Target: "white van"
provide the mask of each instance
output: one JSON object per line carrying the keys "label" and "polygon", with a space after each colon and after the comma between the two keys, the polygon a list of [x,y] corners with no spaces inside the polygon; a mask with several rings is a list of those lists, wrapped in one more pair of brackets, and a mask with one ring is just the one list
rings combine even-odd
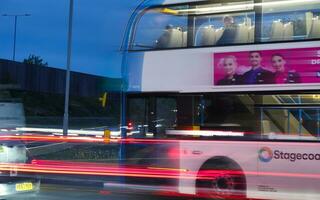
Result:
{"label": "white van", "polygon": [[[23,195],[24,199],[28,199],[29,194],[25,197],[26,193],[31,193],[31,198],[34,198],[33,194],[38,191],[40,187],[40,183],[39,179],[29,175],[25,174],[19,173],[15,164],[27,163],[31,160],[28,154],[27,148],[25,144],[19,141],[12,141],[0,140],[0,164],[11,164],[11,168],[10,171],[0,171],[0,199],[16,199],[14,198],[20,195]],[[0,132],[1,135],[6,135],[11,133],[8,131],[16,128],[25,126],[25,118],[24,111],[22,103],[10,102],[0,102],[0,129],[2,129]]]}

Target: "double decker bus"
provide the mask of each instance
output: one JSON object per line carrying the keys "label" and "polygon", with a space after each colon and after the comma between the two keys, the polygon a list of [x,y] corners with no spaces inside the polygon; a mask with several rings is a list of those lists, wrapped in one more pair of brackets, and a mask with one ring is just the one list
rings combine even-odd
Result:
{"label": "double decker bus", "polygon": [[[130,136],[134,137],[176,142],[165,145],[167,149],[158,148],[153,158],[168,158],[157,162],[157,167],[169,167],[174,165],[180,169],[191,172],[188,177],[179,179],[176,184],[176,192],[182,195],[193,195],[216,198],[282,199],[320,199],[320,91],[320,1],[314,0],[145,0],[137,7],[130,19],[123,44],[123,72],[125,92],[123,100],[123,127],[130,123]],[[123,131],[122,136],[127,137],[129,132]],[[143,155],[152,154],[147,149]]]}

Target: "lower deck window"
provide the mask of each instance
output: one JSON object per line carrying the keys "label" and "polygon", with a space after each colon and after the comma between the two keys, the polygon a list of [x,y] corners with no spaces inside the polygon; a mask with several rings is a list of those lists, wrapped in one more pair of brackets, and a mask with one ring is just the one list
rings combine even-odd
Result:
{"label": "lower deck window", "polygon": [[127,133],[134,137],[169,137],[176,134],[177,137],[184,136],[194,133],[195,136],[253,136],[257,138],[279,139],[296,139],[315,140],[319,138],[320,134],[320,101],[317,94],[272,94],[268,95],[262,94],[224,94],[215,93],[211,94],[189,94],[191,95],[181,94],[166,96],[149,95],[144,97],[128,96],[127,121],[132,125],[132,129]]}

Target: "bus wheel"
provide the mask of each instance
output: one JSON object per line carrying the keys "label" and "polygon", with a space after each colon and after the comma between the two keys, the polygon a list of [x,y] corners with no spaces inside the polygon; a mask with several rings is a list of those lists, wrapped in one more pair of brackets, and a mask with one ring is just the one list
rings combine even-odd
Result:
{"label": "bus wheel", "polygon": [[209,165],[205,165],[200,169],[198,173],[196,185],[197,191],[197,197],[201,198],[210,199],[246,199],[246,182],[245,177],[242,170],[236,167],[231,164],[211,164]]}

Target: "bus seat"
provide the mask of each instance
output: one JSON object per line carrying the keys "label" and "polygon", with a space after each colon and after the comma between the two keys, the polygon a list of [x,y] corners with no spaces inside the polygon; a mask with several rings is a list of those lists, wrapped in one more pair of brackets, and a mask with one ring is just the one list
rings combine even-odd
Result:
{"label": "bus seat", "polygon": [[289,23],[284,24],[283,29],[283,40],[292,40],[293,38],[293,23],[291,22],[287,22]]}
{"label": "bus seat", "polygon": [[244,23],[240,24],[238,24],[235,38],[234,42],[237,43],[247,43],[249,38],[248,28],[246,24]]}
{"label": "bus seat", "polygon": [[183,40],[182,45],[183,47],[187,47],[187,40],[188,34],[187,36],[187,31],[184,31],[182,34]]}
{"label": "bus seat", "polygon": [[312,12],[307,12],[305,13],[306,23],[306,35],[309,36],[310,34],[311,29],[312,25],[313,17],[314,16]]}
{"label": "bus seat", "polygon": [[273,22],[271,27],[271,31],[270,40],[272,41],[283,40],[284,25],[283,24],[280,20],[281,19],[274,21]]}
{"label": "bus seat", "polygon": [[245,26],[249,26],[247,27],[251,26],[252,22],[251,18],[247,17],[245,17],[243,22],[247,25]]}
{"label": "bus seat", "polygon": [[203,27],[201,27],[198,31],[197,36],[199,37],[197,43],[198,43],[197,46],[203,46],[214,45],[216,41],[215,28],[211,25]]}
{"label": "bus seat", "polygon": [[320,21],[319,16],[317,16],[312,19],[312,24],[309,36],[309,38],[320,38]]}
{"label": "bus seat", "polygon": [[182,28],[180,27],[168,27],[157,41],[156,43],[156,47],[159,48],[169,48],[182,47],[183,41],[183,37]]}
{"label": "bus seat", "polygon": [[254,41],[255,31],[255,27],[253,26],[249,26],[248,28],[248,32],[249,36],[248,43],[253,43]]}
{"label": "bus seat", "polygon": [[224,30],[225,29],[221,27],[221,28],[215,30],[215,40],[214,44],[216,44],[217,41],[222,37]]}

